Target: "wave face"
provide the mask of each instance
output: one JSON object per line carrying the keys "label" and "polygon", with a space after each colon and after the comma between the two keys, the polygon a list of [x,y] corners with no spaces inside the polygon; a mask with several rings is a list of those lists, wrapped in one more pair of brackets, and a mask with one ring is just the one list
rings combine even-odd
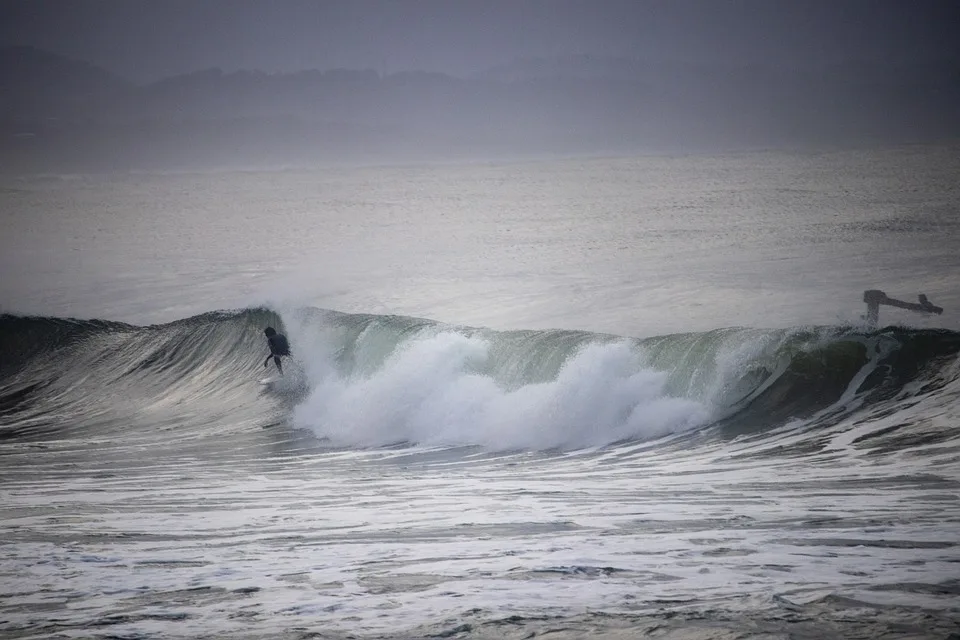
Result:
{"label": "wave face", "polygon": [[[29,441],[59,439],[156,439],[161,432],[181,442],[285,424],[314,434],[327,446],[361,448],[406,444],[540,450],[584,448],[685,433],[686,437],[725,438],[770,433],[780,427],[798,425],[809,431],[832,426],[853,429],[865,419],[908,410],[925,397],[957,398],[960,334],[951,331],[896,328],[870,331],[846,326],[781,330],[727,329],[638,340],[576,331],[496,331],[446,325],[422,319],[304,309],[281,316],[264,308],[231,312],[213,312],[162,325],[142,327],[108,321],[0,316],[0,439]],[[284,377],[269,385],[258,385],[267,348],[261,330],[269,324],[288,332],[295,353]],[[861,442],[869,446],[889,446],[893,438],[928,441],[946,436],[931,432],[930,420],[912,419]]]}

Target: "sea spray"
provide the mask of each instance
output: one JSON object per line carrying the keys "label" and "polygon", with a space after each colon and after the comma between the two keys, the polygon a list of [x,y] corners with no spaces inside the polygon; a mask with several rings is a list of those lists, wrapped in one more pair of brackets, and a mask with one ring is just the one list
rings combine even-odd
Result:
{"label": "sea spray", "polygon": [[641,367],[638,354],[626,343],[587,345],[571,354],[554,380],[527,384],[508,390],[486,371],[491,347],[491,342],[447,330],[405,341],[373,372],[350,376],[340,375],[329,362],[330,348],[319,346],[320,361],[306,367],[313,390],[294,413],[294,424],[309,428],[338,445],[373,446],[404,442],[431,445],[478,445],[499,449],[566,449],[600,445],[628,439],[654,438],[702,425],[709,419],[709,410],[697,402],[664,394],[665,374]]}

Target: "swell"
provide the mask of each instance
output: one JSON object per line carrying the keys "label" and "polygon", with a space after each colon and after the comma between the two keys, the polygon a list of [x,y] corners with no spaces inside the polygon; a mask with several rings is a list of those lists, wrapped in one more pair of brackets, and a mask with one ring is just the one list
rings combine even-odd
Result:
{"label": "swell", "polygon": [[770,354],[750,360],[742,371],[738,383],[750,391],[732,403],[720,423],[729,436],[759,431],[792,420],[817,418],[811,426],[832,424],[852,414],[883,404],[893,403],[891,411],[896,409],[896,402],[919,392],[906,390],[910,383],[925,379],[924,392],[941,388],[956,380],[956,372],[949,366],[956,362],[960,346],[960,334],[954,331],[893,327],[872,331],[836,327],[793,332]]}
{"label": "swell", "polygon": [[247,310],[236,312],[212,312],[162,325],[140,326],[97,320],[0,316],[0,354],[6,364],[0,378],[0,438],[48,437],[52,432],[61,437],[81,431],[105,434],[117,429],[129,432],[141,427],[210,422],[211,412],[224,414],[231,397],[242,401],[235,403],[235,418],[242,421],[246,404],[238,391],[247,374],[250,362],[265,349],[258,342],[260,327],[280,318],[266,310]]}
{"label": "swell", "polygon": [[[439,387],[449,373],[423,369],[451,366],[474,384],[479,380],[506,393],[557,383],[561,401],[582,392],[588,377],[605,375],[605,367],[631,367],[663,374],[661,396],[698,402],[709,409],[710,419],[702,423],[729,437],[766,430],[792,420],[816,417],[816,424],[833,424],[866,407],[901,400],[910,381],[943,377],[960,350],[960,333],[892,327],[873,331],[852,327],[828,327],[769,330],[730,328],[701,333],[669,335],[639,340],[579,331],[498,331],[444,325],[424,319],[303,309],[283,317],[265,308],[227,312],[212,312],[162,325],[138,326],[101,320],[0,316],[0,438],[18,440],[70,437],[79,433],[108,436],[117,432],[176,428],[178,434],[247,429],[274,424],[293,414],[323,376],[335,374],[340,384],[321,399],[325,402],[357,381],[367,381],[362,393],[384,387],[370,384],[402,352],[439,336],[454,335],[485,344],[481,357],[460,354],[452,366],[448,357],[419,356],[418,368],[405,370],[386,398],[397,403],[423,402],[430,388],[411,394],[405,386],[420,377]],[[255,384],[266,349],[261,330],[271,324],[290,333],[301,387],[269,394]],[[604,356],[578,369],[578,360],[586,350],[614,346],[635,353],[636,362]],[[634,433],[611,429],[610,442]],[[445,348],[472,349],[471,345],[447,341]],[[523,395],[497,399],[500,404],[523,400]],[[387,406],[384,417],[397,413]]]}

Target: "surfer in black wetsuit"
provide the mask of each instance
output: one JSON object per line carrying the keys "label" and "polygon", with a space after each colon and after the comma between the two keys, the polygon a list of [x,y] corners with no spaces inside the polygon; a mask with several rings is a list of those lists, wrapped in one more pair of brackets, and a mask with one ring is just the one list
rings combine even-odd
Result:
{"label": "surfer in black wetsuit", "polygon": [[264,362],[264,367],[267,367],[271,358],[272,358],[280,374],[283,375],[282,367],[280,357],[291,355],[287,338],[282,334],[277,333],[272,327],[268,327],[263,331],[267,337],[270,353]]}

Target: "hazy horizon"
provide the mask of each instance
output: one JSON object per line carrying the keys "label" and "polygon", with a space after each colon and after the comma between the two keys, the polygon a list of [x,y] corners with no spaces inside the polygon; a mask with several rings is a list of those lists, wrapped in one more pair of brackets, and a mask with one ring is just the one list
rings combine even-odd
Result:
{"label": "hazy horizon", "polygon": [[269,4],[249,1],[19,0],[0,4],[0,165],[5,173],[145,169],[521,157],[577,154],[842,147],[881,144],[952,142],[960,138],[960,52],[950,27],[960,22],[960,5],[933,0],[917,3],[856,0],[767,3],[759,0],[702,1],[548,0],[469,2],[361,0],[357,2],[289,0]]}
{"label": "hazy horizon", "polygon": [[94,64],[137,84],[208,68],[278,72],[340,68],[373,69],[383,74],[419,70],[465,76],[525,58],[552,58],[585,55],[631,58],[657,63],[739,66],[755,64],[805,68],[848,62],[896,64],[941,60],[960,61],[960,51],[950,27],[960,21],[960,8],[954,3],[930,0],[918,3],[849,1],[771,3],[754,0],[724,2],[644,2],[611,0],[598,4],[567,0],[492,1],[480,3],[444,2],[436,0],[333,2],[285,1],[276,3],[212,0],[204,3],[86,0],[67,3],[50,0],[4,2],[0,7],[0,46],[27,45]]}

